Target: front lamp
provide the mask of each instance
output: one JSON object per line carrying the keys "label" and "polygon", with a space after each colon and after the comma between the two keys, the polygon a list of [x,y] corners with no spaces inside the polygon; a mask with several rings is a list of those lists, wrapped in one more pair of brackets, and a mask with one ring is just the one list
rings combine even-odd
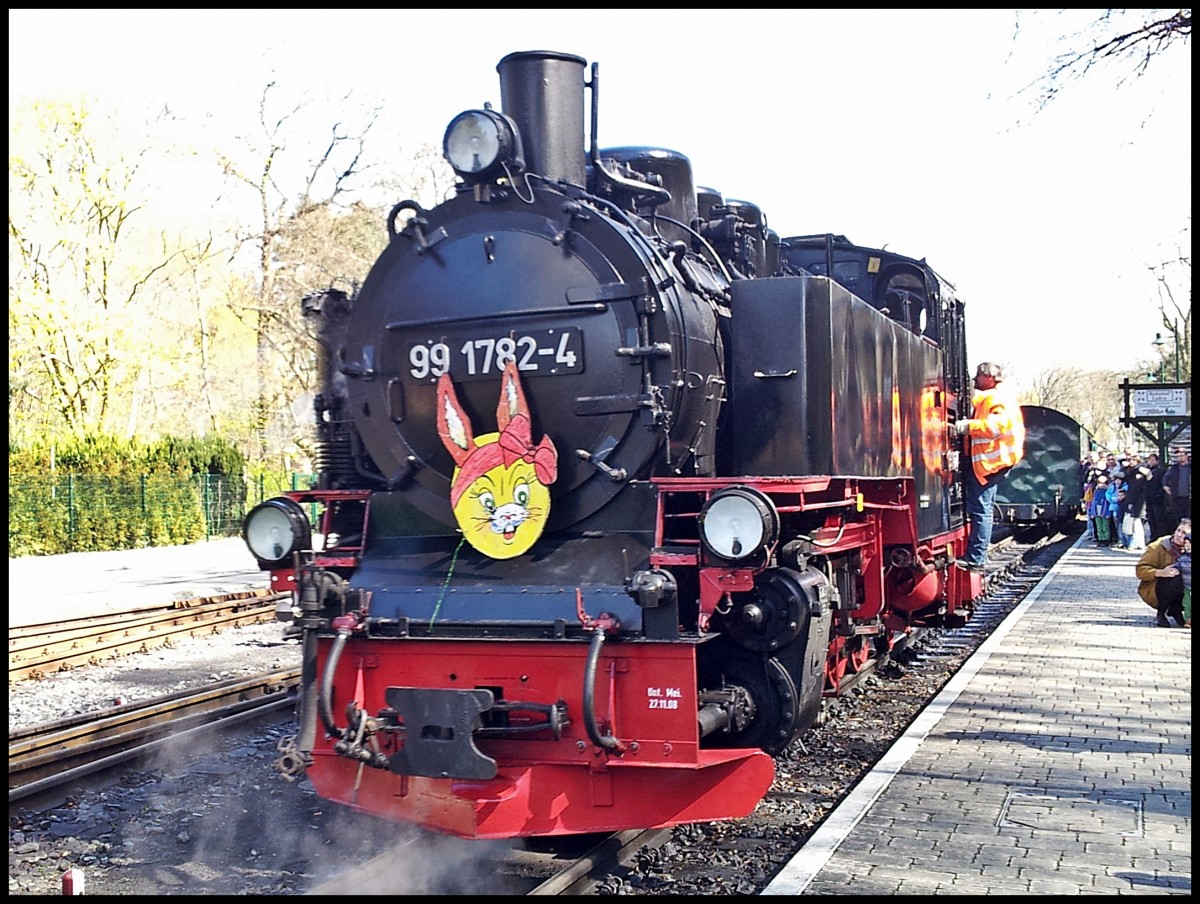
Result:
{"label": "front lamp", "polygon": [[294,501],[285,497],[278,497],[259,504],[246,515],[243,522],[243,537],[252,554],[265,566],[276,565],[287,561],[295,552],[310,548],[312,537],[311,525],[302,507]]}
{"label": "front lamp", "polygon": [[779,532],[779,515],[772,501],[762,493],[749,487],[740,486],[727,488],[716,493],[706,502],[700,514],[699,531],[702,544],[713,556],[732,561],[742,561],[770,548],[777,540]]}
{"label": "front lamp", "polygon": [[521,166],[520,142],[514,124],[506,117],[490,109],[464,111],[451,121],[445,133],[443,147],[445,157],[460,178],[472,184],[498,177],[506,165]]}

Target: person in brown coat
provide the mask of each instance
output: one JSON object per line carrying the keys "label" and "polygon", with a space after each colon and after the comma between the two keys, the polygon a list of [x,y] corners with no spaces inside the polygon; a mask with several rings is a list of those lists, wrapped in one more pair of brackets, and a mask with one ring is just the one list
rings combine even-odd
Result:
{"label": "person in brown coat", "polygon": [[1177,564],[1190,535],[1191,529],[1191,518],[1183,518],[1170,536],[1160,538],[1151,543],[1138,560],[1135,570],[1139,582],[1138,593],[1145,602],[1157,611],[1156,624],[1160,627],[1169,627],[1168,615],[1181,627],[1185,624],[1182,608],[1184,586],[1181,571]]}

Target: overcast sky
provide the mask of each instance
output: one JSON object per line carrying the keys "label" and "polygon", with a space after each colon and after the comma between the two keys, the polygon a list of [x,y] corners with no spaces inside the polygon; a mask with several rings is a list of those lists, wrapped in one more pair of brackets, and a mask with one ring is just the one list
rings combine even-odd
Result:
{"label": "overcast sky", "polygon": [[1051,365],[1124,370],[1151,356],[1158,323],[1149,266],[1190,247],[1191,149],[1190,47],[1178,47],[1135,80],[1124,70],[1097,69],[1036,117],[1030,96],[1018,94],[1067,48],[1056,40],[1098,13],[1011,10],[689,11],[596,8],[584,10],[293,11],[10,10],[10,103],[83,91],[139,112],[166,104],[176,115],[204,122],[210,137],[250,130],[254,103],[269,79],[294,96],[353,93],[359,104],[381,99],[397,145],[439,144],[446,124],[458,111],[500,101],[496,64],[507,52],[541,49],[573,53],[600,64],[600,145],[662,145],[691,158],[697,183],[759,205],[780,236],[827,231],[922,258],[955,284],[967,304],[970,359],[1004,361],[1020,385]]}

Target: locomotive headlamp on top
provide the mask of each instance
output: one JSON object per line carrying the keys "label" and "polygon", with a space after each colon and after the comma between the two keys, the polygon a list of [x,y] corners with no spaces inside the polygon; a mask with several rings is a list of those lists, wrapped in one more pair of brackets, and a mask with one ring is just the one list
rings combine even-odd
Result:
{"label": "locomotive headlamp on top", "polygon": [[262,567],[269,568],[288,562],[295,552],[309,548],[312,541],[312,531],[310,522],[302,507],[294,501],[285,497],[278,497],[260,503],[245,516],[243,523],[243,537],[247,545]]}
{"label": "locomotive headlamp on top", "polygon": [[770,499],[759,491],[746,486],[735,486],[716,492],[705,504],[700,515],[699,531],[701,540],[706,550],[714,556],[731,561],[742,561],[770,548],[778,538],[780,525],[778,512]]}
{"label": "locomotive headlamp on top", "polygon": [[458,176],[468,183],[474,184],[498,177],[508,167],[524,168],[519,132],[509,118],[485,106],[485,109],[465,111],[454,118],[447,128],[443,142],[444,155]]}

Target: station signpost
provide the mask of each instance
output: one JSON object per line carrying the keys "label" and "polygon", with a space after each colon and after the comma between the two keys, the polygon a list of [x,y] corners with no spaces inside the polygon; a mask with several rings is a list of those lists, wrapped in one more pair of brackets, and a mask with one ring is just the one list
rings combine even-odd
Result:
{"label": "station signpost", "polygon": [[1190,446],[1191,420],[1190,398],[1191,388],[1188,383],[1132,383],[1126,378],[1121,385],[1124,397],[1124,415],[1119,421],[1124,425],[1131,425],[1153,443],[1157,449],[1161,461],[1167,461],[1167,451],[1173,445],[1185,443]]}

